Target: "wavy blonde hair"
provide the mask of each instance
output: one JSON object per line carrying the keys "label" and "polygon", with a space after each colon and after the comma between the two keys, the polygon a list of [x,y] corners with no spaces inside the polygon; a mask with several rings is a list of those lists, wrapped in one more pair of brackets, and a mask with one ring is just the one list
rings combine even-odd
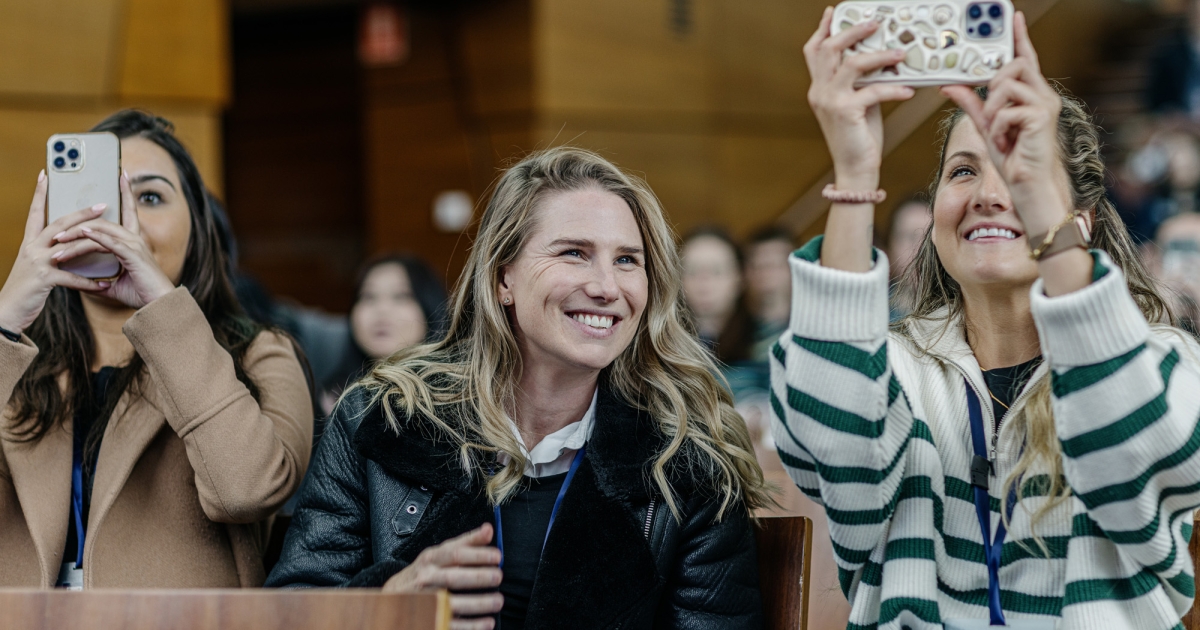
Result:
{"label": "wavy blonde hair", "polygon": [[[1111,201],[1106,197],[1105,172],[1098,129],[1082,103],[1055,85],[1061,96],[1063,105],[1058,124],[1059,150],[1066,173],[1071,183],[1074,207],[1092,213],[1092,248],[1105,251],[1124,274],[1131,294],[1148,321],[1174,324],[1174,319],[1154,280],[1144,266],[1124,225]],[[1071,491],[1063,474],[1061,446],[1056,433],[1051,402],[1051,382],[1048,374],[1032,385],[1030,396],[1020,413],[1012,420],[1026,436],[1025,448],[1014,469],[1004,480],[1002,497],[1015,487],[1019,501],[1031,488],[1048,498],[1031,516],[1031,528],[1070,496]],[[936,319],[944,307],[950,312],[945,324],[964,317],[963,295],[960,286],[946,271],[932,243],[932,222],[924,237],[918,253],[903,275],[915,297],[915,307],[910,315],[894,329],[914,343],[908,325],[910,319]],[[951,112],[942,120],[939,133],[941,146],[938,171],[928,189],[932,208],[944,169],[947,146],[952,132],[965,115],[960,108]],[[1044,483],[1019,483],[1039,461],[1051,472]],[[1045,555],[1050,555],[1043,539],[1034,532],[1034,540]],[[986,98],[986,90],[979,93]]]}
{"label": "wavy blonde hair", "polygon": [[[457,444],[464,469],[486,477],[487,498],[497,506],[515,493],[527,463],[508,421],[523,363],[506,311],[499,303],[498,288],[502,270],[516,260],[536,227],[542,202],[551,195],[590,188],[603,190],[622,198],[633,213],[645,245],[648,300],[632,342],[599,377],[624,400],[648,412],[669,440],[652,465],[653,481],[676,517],[680,517],[667,471],[686,473],[708,485],[722,503],[718,518],[739,500],[750,510],[773,503],[756,459],[745,423],[734,410],[730,393],[717,379],[718,368],[688,326],[682,301],[680,264],[673,232],[656,197],[644,182],[625,173],[599,155],[579,148],[561,147],[530,154],[500,176],[483,216],[466,266],[451,296],[449,330],[441,341],[408,349],[380,363],[357,385],[370,391],[373,402],[382,399],[387,422],[397,432],[405,419],[419,413],[431,419],[442,435],[430,436]],[[506,453],[509,464],[489,477],[493,454]]]}

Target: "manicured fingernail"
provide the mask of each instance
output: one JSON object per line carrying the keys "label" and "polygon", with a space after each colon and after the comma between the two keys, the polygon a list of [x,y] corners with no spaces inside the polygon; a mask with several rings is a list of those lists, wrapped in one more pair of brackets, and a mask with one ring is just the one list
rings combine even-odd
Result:
{"label": "manicured fingernail", "polygon": [[93,230],[87,227],[83,227],[82,230],[85,233],[91,234]]}
{"label": "manicured fingernail", "polygon": [[53,237],[53,240],[57,241],[59,240],[66,235],[66,231],[62,231],[57,234]]}
{"label": "manicured fingernail", "polygon": [[107,207],[107,204],[103,203],[100,203],[95,205],[91,208],[93,212],[99,213],[104,211]]}
{"label": "manicured fingernail", "polygon": [[46,177],[45,171],[43,168],[39,173],[38,178],[38,182],[40,182],[44,181]]}
{"label": "manicured fingernail", "polygon": [[100,281],[96,284],[101,288],[108,288],[110,285],[110,283],[105,281]]}
{"label": "manicured fingernail", "polygon": [[57,260],[61,258],[65,253],[65,251],[59,251],[52,255],[52,260]]}

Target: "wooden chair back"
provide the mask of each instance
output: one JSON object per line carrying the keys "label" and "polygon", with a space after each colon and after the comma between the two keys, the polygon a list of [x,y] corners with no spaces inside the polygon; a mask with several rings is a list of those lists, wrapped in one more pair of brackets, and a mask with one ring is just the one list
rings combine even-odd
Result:
{"label": "wooden chair back", "polygon": [[757,545],[759,573],[762,592],[766,630],[807,630],[812,540],[812,520],[803,516],[778,516],[758,518]]}
{"label": "wooden chair back", "polygon": [[[1200,519],[1194,522],[1193,531],[1189,546],[1189,551],[1193,560],[1195,575],[1200,575]],[[1184,616],[1182,620],[1183,625],[1186,630],[1200,630],[1200,610],[1199,612],[1194,604],[1193,608],[1188,611]]]}

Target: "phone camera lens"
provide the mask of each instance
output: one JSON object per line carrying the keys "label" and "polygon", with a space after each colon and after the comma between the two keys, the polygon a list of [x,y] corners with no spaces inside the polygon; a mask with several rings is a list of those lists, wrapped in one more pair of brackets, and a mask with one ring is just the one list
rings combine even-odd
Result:
{"label": "phone camera lens", "polygon": [[76,160],[79,156],[79,150],[72,148],[67,153],[68,158],[72,160]]}
{"label": "phone camera lens", "polygon": [[969,7],[968,12],[969,17],[973,19],[979,19],[982,15],[982,8],[978,5],[973,5]]}
{"label": "phone camera lens", "polygon": [[66,163],[65,159],[60,156],[55,158],[53,163],[55,167],[60,169],[64,167]]}
{"label": "phone camera lens", "polygon": [[982,23],[978,28],[979,35],[983,37],[989,37],[992,33],[992,26],[988,23]]}
{"label": "phone camera lens", "polygon": [[64,142],[60,141],[56,141],[53,146],[53,149],[57,152],[62,152],[65,148]]}
{"label": "phone camera lens", "polygon": [[989,10],[989,16],[994,19],[999,19],[1002,15],[1002,11],[1001,7],[997,5],[993,5]]}

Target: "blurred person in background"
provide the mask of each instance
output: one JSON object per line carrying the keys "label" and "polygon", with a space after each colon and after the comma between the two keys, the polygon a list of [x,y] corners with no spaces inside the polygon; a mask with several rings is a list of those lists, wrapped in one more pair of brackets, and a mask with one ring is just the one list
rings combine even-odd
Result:
{"label": "blurred person in background", "polygon": [[321,405],[325,415],[332,413],[335,402],[346,387],[369,371],[373,363],[417,344],[437,341],[444,334],[446,327],[446,291],[430,267],[417,257],[400,254],[388,254],[371,259],[360,270],[355,283],[354,302],[349,315],[350,327],[345,355],[335,373],[322,387]]}
{"label": "blurred person in background", "polygon": [[1193,212],[1200,208],[1200,137],[1195,124],[1188,122],[1160,121],[1148,141],[1129,156],[1125,169],[1135,185],[1141,185],[1146,191],[1134,207],[1127,209],[1124,217],[1135,240],[1140,243],[1151,243],[1162,222],[1177,214]]}
{"label": "blurred person in background", "polygon": [[745,275],[748,303],[754,320],[755,330],[753,344],[749,353],[751,360],[766,365],[771,347],[787,327],[791,306],[791,278],[788,258],[796,247],[792,233],[782,226],[770,225],[755,231],[746,242],[744,249]]}
{"label": "blurred person in background", "polygon": [[206,198],[213,215],[220,245],[225,255],[232,284],[239,303],[251,319],[264,325],[275,326],[290,334],[302,351],[302,358],[312,386],[314,405],[318,420],[323,417],[320,400],[323,389],[318,385],[332,381],[340,371],[349,351],[349,325],[347,316],[327,313],[317,308],[307,307],[289,299],[278,299],[252,275],[240,267],[238,243],[223,203],[210,191],[206,191]]}
{"label": "blurred person in background", "polygon": [[1186,19],[1163,40],[1152,57],[1144,97],[1144,103],[1149,111],[1158,114],[1177,115],[1190,118],[1200,117],[1200,0],[1187,0]]}
{"label": "blurred person in background", "polygon": [[[235,299],[216,226],[197,167],[164,119],[128,109],[110,116],[91,130],[111,132],[121,139],[121,223],[98,219],[102,206],[84,209],[45,225],[48,178],[40,174],[21,247],[0,297],[0,390],[7,401],[0,443],[0,581],[4,586],[90,588],[256,587],[266,578],[261,554],[271,517],[299,486],[310,457],[313,410],[303,368],[290,339],[248,319]],[[111,281],[89,280],[57,268],[57,264],[95,250],[112,252],[122,265],[121,276]]]}
{"label": "blurred person in background", "polygon": [[1197,325],[1200,321],[1200,256],[1200,213],[1189,212],[1176,215],[1164,221],[1159,228],[1156,240],[1158,255],[1155,268],[1158,277],[1168,290],[1165,296],[1172,304],[1179,319],[1180,327],[1194,334],[1198,332]]}
{"label": "blurred person in background", "polygon": [[904,280],[905,272],[916,255],[932,220],[929,204],[923,196],[913,196],[895,207],[890,215],[886,249],[890,262],[890,321],[897,322],[912,310],[912,288]]}
{"label": "blurred person in background", "polygon": [[672,232],[651,189],[591,151],[564,147],[531,154],[502,175],[484,213],[465,270],[452,298],[449,332],[439,340],[386,358],[343,396],[320,444],[284,548],[267,585],[298,587],[362,586],[400,593],[449,588],[454,628],[690,628],[759,628],[763,624],[751,511],[773,503],[729,394],[719,385],[712,357],[687,328],[680,297],[681,269]]}
{"label": "blurred person in background", "polygon": [[703,227],[690,232],[682,241],[680,252],[683,268],[683,296],[692,316],[700,340],[710,348],[720,363],[727,365],[748,360],[754,333],[752,318],[746,305],[743,287],[743,262],[739,248],[726,231],[717,227]]}

